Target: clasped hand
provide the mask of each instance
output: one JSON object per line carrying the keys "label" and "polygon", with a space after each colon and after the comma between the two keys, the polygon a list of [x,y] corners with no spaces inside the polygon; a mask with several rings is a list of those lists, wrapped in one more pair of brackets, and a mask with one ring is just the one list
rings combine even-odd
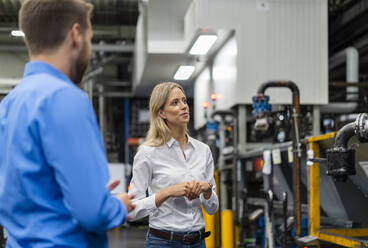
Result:
{"label": "clasped hand", "polygon": [[190,182],[186,182],[179,184],[171,186],[173,191],[173,195],[171,196],[186,196],[189,200],[193,200],[194,199],[199,198],[200,194],[203,193],[205,194],[205,198],[207,199],[210,197],[211,193],[211,187],[209,183],[205,181],[202,181],[194,180]]}

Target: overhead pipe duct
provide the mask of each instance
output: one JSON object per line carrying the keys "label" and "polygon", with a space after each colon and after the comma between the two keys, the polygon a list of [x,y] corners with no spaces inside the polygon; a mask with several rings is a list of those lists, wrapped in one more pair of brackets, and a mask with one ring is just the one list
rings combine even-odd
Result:
{"label": "overhead pipe duct", "polygon": [[[346,82],[351,83],[357,83],[359,80],[359,53],[355,47],[349,47],[344,50],[338,53],[331,59],[331,63],[330,68],[331,69],[346,61]],[[331,103],[327,105],[323,105],[319,108],[321,113],[350,113],[355,111],[358,105],[358,102],[349,102],[349,101],[358,101],[358,87],[350,86],[346,88],[346,99],[348,102],[344,102]]]}
{"label": "overhead pipe duct", "polygon": [[300,162],[301,156],[300,127],[300,94],[298,86],[294,82],[290,81],[270,81],[260,85],[257,96],[253,97],[253,107],[256,109],[252,112],[259,118],[265,118],[266,114],[270,112],[271,109],[268,103],[269,97],[264,94],[267,88],[276,87],[284,87],[289,88],[292,92],[293,116],[293,120],[292,127],[294,135],[293,136],[293,163],[294,161],[293,170],[293,189],[294,209],[295,229],[295,233],[296,237],[301,237],[301,192],[300,194],[301,180],[300,176],[301,174]]}

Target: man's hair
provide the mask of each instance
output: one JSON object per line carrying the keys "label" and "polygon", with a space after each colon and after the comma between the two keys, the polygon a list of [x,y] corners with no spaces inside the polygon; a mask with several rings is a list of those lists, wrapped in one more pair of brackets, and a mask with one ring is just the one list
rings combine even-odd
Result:
{"label": "man's hair", "polygon": [[43,52],[51,51],[59,47],[65,39],[68,32],[72,27],[76,23],[80,24],[81,32],[84,33],[90,24],[90,19],[93,8],[91,4],[87,3],[82,0],[25,0],[19,12],[19,21],[20,29],[25,33],[25,41],[29,51],[32,54],[39,54]]}

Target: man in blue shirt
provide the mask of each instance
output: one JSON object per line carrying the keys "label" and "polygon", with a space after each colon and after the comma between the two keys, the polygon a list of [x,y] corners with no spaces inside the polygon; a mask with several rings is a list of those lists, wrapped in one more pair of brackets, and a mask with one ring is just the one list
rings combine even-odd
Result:
{"label": "man in blue shirt", "polygon": [[19,16],[20,27],[23,31],[31,62],[26,65],[23,79],[0,103],[0,224],[8,230],[7,248],[23,247],[107,247],[106,231],[123,223],[127,215],[134,207],[129,196],[125,193],[112,195],[107,187],[109,176],[104,148],[92,107],[86,95],[76,85],[81,81],[91,55],[91,43],[92,33],[90,21],[92,6],[81,0],[28,0],[23,3]]}

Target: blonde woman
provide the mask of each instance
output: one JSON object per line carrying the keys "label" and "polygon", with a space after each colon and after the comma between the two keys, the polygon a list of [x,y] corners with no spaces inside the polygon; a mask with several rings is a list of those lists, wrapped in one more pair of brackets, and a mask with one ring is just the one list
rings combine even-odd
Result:
{"label": "blonde woman", "polygon": [[[141,145],[134,159],[133,168],[133,176],[130,186],[129,195],[135,195],[135,210],[130,213],[135,220],[149,215],[149,229],[146,240],[146,248],[169,247],[205,248],[204,238],[210,234],[204,232],[205,224],[203,218],[201,207],[209,214],[214,214],[218,207],[218,201],[215,182],[213,177],[214,173],[214,166],[211,151],[207,145],[190,137],[187,132],[187,125],[190,119],[187,101],[183,88],[179,84],[169,82],[156,85],[152,92],[149,105],[151,118],[150,127],[145,143]],[[146,196],[147,189],[149,194]]]}

